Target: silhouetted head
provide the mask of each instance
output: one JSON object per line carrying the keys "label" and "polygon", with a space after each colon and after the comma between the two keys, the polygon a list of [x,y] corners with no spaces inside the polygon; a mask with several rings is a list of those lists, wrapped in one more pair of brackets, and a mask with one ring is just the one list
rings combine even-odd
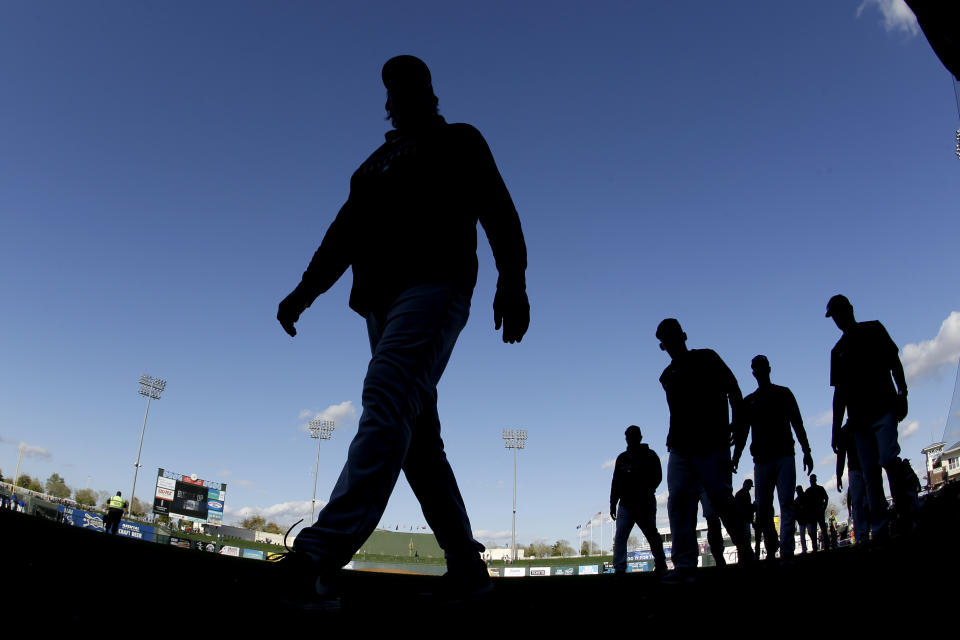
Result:
{"label": "silhouetted head", "polygon": [[814,474],[810,476],[810,486],[812,487],[817,485],[817,478],[816,474]]}
{"label": "silhouetted head", "polygon": [[642,433],[640,428],[635,425],[630,425],[625,431],[625,437],[628,446],[635,446],[640,444],[642,440]]}
{"label": "silhouetted head", "polygon": [[803,493],[803,489],[802,485],[797,485],[795,490],[798,495],[800,495]]}
{"label": "silhouetted head", "polygon": [[752,373],[757,380],[759,384],[766,384],[770,382],[770,376],[771,368],[768,360],[766,356],[761,354],[754,357],[751,362]]}
{"label": "silhouetted head", "polygon": [[748,489],[748,490],[752,488],[754,484],[752,480],[748,478],[743,483],[743,488]]}
{"label": "silhouetted head", "polygon": [[395,128],[414,128],[433,119],[437,114],[438,99],[433,93],[431,74],[426,64],[417,57],[409,55],[401,55],[392,58],[384,64],[381,75],[387,91],[387,101],[385,106],[388,114],[387,118],[392,122]]}
{"label": "silhouetted head", "polygon": [[825,317],[832,317],[838,328],[845,331],[856,324],[852,305],[846,297],[840,293],[830,298],[827,304]]}
{"label": "silhouetted head", "polygon": [[121,495],[121,491],[117,491],[116,494],[116,496],[120,497]]}
{"label": "silhouetted head", "polygon": [[679,321],[674,318],[667,318],[660,322],[657,328],[655,336],[659,339],[661,350],[666,351],[672,358],[687,350],[686,345],[687,336],[683,331]]}

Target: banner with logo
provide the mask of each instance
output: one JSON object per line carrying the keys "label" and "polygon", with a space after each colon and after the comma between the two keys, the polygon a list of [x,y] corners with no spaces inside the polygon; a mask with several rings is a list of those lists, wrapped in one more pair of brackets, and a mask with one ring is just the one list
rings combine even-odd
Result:
{"label": "banner with logo", "polygon": [[530,567],[529,572],[529,576],[534,577],[544,577],[550,575],[550,567]]}
{"label": "banner with logo", "polygon": [[569,567],[553,567],[553,575],[559,575],[570,576],[575,575],[575,568],[571,566]]}
{"label": "banner with logo", "polygon": [[79,509],[63,506],[63,521],[68,524],[79,527],[97,530],[98,531],[105,531],[102,515],[93,513]]}
{"label": "banner with logo", "polygon": [[504,567],[504,577],[524,577],[526,573],[525,568],[521,567]]}
{"label": "banner with logo", "polygon": [[155,530],[152,526],[124,521],[121,521],[118,528],[118,535],[140,540],[153,542],[155,539]]}
{"label": "banner with logo", "polygon": [[599,565],[580,565],[579,568],[578,575],[599,575]]}

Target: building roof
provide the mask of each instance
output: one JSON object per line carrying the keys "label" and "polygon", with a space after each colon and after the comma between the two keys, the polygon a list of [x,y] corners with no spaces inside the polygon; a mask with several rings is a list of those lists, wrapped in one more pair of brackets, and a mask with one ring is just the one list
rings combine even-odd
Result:
{"label": "building roof", "polygon": [[940,442],[929,445],[921,450],[921,454],[927,454],[933,452],[939,448],[945,447],[946,442]]}

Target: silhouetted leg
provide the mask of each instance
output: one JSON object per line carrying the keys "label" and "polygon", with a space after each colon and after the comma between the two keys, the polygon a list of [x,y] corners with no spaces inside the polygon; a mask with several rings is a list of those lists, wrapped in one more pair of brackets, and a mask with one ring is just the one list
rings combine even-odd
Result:
{"label": "silhouetted leg", "polygon": [[888,522],[887,505],[882,482],[882,475],[876,438],[871,428],[865,428],[854,431],[855,442],[867,495],[870,513],[870,519],[871,531],[874,537],[882,536]]}
{"label": "silhouetted leg", "polygon": [[732,474],[730,466],[730,450],[720,450],[696,458],[697,471],[703,486],[713,507],[738,550],[739,561],[753,561],[753,556],[748,537],[744,532],[744,528],[738,515],[732,489]]}
{"label": "silhouetted leg", "polygon": [[901,451],[898,441],[897,421],[893,414],[887,414],[873,426],[877,442],[879,464],[886,472],[895,507],[900,515],[910,517],[919,506],[919,500],[915,488],[907,478],[900,455]]}
{"label": "silhouetted leg", "polygon": [[813,552],[818,552],[819,548],[817,534],[817,525],[816,521],[812,521],[814,522],[807,523],[806,528],[811,540],[811,547]]}
{"label": "silhouetted leg", "polygon": [[696,521],[697,503],[700,490],[700,482],[693,466],[688,458],[675,452],[669,452],[667,480],[668,488],[668,514],[672,536],[672,562],[677,569],[694,569],[697,565]]}
{"label": "silhouetted leg", "polygon": [[662,537],[656,527],[656,512],[657,506],[655,497],[650,496],[648,503],[642,510],[640,516],[637,520],[637,524],[648,543],[655,562],[655,568],[659,571],[666,571],[666,565],[665,553],[663,547]]}
{"label": "silhouetted leg", "polygon": [[[795,497],[794,488],[796,484],[796,467],[795,458],[791,455],[780,459],[775,470],[775,480],[780,510],[780,525],[779,548],[781,558],[793,556],[795,548]],[[773,513],[771,508],[768,524],[768,529],[772,534],[771,541],[777,541],[776,528],[773,519]]]}
{"label": "silhouetted leg", "polygon": [[635,515],[621,501],[618,505],[613,554],[613,563],[615,572],[626,572],[627,545],[629,534],[633,527]]}
{"label": "silhouetted leg", "polygon": [[870,522],[865,485],[861,471],[855,470],[848,470],[848,478],[850,501],[850,508],[853,519],[855,543],[860,544],[866,542],[869,538]]}
{"label": "silhouetted leg", "polygon": [[[773,514],[773,496],[776,485],[779,460],[755,464],[754,471],[754,478],[756,494],[757,511],[756,518],[758,533],[758,538],[764,537],[768,557],[776,553],[776,533],[772,537],[767,524],[768,520],[772,522]],[[756,547],[756,553],[759,558],[760,544],[759,538]]]}
{"label": "silhouetted leg", "polygon": [[315,524],[301,531],[294,543],[294,549],[311,553],[318,561],[332,569],[342,567],[370,535],[379,521],[402,468],[427,391],[435,389],[458,336],[465,324],[469,313],[469,301],[450,285],[423,285],[409,289],[399,296],[381,322],[372,316],[368,317],[368,328],[373,354],[365,377],[362,397],[363,409],[356,434],[349,448],[347,460],[327,504],[321,511]]}
{"label": "silhouetted leg", "polygon": [[407,480],[420,503],[426,520],[434,533],[439,545],[443,548],[448,562],[477,560],[485,547],[474,539],[465,506],[454,475],[444,451],[434,391],[423,399],[423,408],[416,422],[413,435],[403,467]]}
{"label": "silhouetted leg", "polygon": [[806,555],[807,551],[806,534],[807,528],[806,523],[797,523],[800,537],[801,553]]}
{"label": "silhouetted leg", "polygon": [[713,507],[705,490],[701,486],[699,497],[704,519],[707,523],[707,539],[711,554],[717,566],[726,566],[726,561],[724,555],[724,543],[721,522],[719,517]]}

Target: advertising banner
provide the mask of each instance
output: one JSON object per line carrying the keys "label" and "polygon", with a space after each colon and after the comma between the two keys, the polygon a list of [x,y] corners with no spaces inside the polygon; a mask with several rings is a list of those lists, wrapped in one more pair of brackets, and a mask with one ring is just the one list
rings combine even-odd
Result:
{"label": "advertising banner", "polygon": [[635,572],[645,572],[650,570],[650,566],[648,562],[628,562],[626,566],[626,570],[628,573]]}
{"label": "advertising banner", "polygon": [[118,528],[118,535],[153,542],[155,539],[155,531],[154,527],[138,523],[133,523],[125,521],[121,521]]}
{"label": "advertising banner", "polygon": [[599,575],[599,569],[598,565],[580,565],[579,568],[578,575]]}
{"label": "advertising banner", "polygon": [[529,576],[534,577],[544,577],[550,575],[550,567],[531,567],[529,570]]}
{"label": "advertising banner", "polygon": [[221,548],[219,554],[224,555],[238,557],[240,556],[240,548],[235,546],[225,546]]}
{"label": "advertising banner", "polygon": [[159,468],[153,507],[153,513],[167,516],[173,519],[179,519],[199,523],[221,524],[223,519],[224,501],[227,485],[198,478],[194,475],[178,474]]}
{"label": "advertising banner", "polygon": [[174,490],[161,487],[158,486],[155,494],[155,498],[163,500],[172,501],[174,498]]}
{"label": "advertising banner", "polygon": [[497,567],[488,567],[488,574],[492,577],[500,577],[501,575],[501,568]]}
{"label": "advertising banner", "polygon": [[261,560],[265,560],[266,555],[264,551],[260,550],[243,548],[241,556],[245,558]]}
{"label": "advertising banner", "polygon": [[70,507],[63,507],[64,522],[73,526],[103,531],[105,530],[102,515]]}
{"label": "advertising banner", "polygon": [[525,568],[521,567],[504,567],[504,577],[524,577],[526,572]]}
{"label": "advertising banner", "polygon": [[575,575],[575,568],[571,566],[572,567],[553,567],[553,575],[559,575],[570,576]]}

